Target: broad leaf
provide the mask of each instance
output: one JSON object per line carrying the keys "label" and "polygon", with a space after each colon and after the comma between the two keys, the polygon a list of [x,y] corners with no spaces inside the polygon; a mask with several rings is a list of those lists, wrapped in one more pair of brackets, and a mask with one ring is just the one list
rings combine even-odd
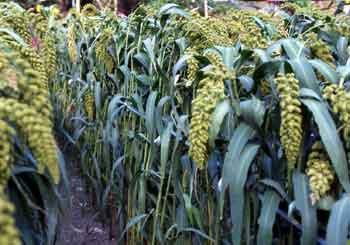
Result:
{"label": "broad leaf", "polygon": [[254,80],[257,81],[266,77],[270,76],[274,76],[279,70],[282,64],[284,64],[284,62],[279,60],[275,61],[269,61],[262,64],[258,66],[254,72],[253,77]]}
{"label": "broad leaf", "polygon": [[332,208],[331,213],[327,227],[327,244],[347,244],[348,230],[348,228],[350,224],[350,198],[348,195],[344,195],[344,197],[340,200],[335,203]]}
{"label": "broad leaf", "polygon": [[240,82],[242,86],[245,90],[245,91],[250,92],[251,92],[252,89],[254,85],[254,81],[250,76],[244,75],[242,75],[238,77],[238,81]]}
{"label": "broad leaf", "polygon": [[215,148],[215,141],[220,131],[221,127],[222,124],[226,115],[230,113],[232,109],[231,110],[231,106],[229,100],[225,100],[223,101],[217,105],[211,117],[211,125],[209,129],[209,145],[213,148]]}
{"label": "broad leaf", "polygon": [[286,39],[281,41],[282,46],[290,59],[298,59],[302,57],[303,55],[303,45],[295,39]]}
{"label": "broad leaf", "polygon": [[302,231],[301,244],[310,245],[316,243],[317,229],[317,224],[316,207],[311,205],[310,192],[308,186],[308,181],[307,177],[299,172],[295,172],[293,175],[293,182],[296,207],[300,213],[302,221]]}
{"label": "broad leaf", "polygon": [[[232,70],[235,62],[239,54],[236,48],[232,47],[229,47],[215,46],[213,49],[217,51],[220,55],[222,58],[223,62],[226,66],[228,68],[231,70]],[[210,50],[209,48],[208,52]]]}
{"label": "broad leaf", "polygon": [[320,92],[318,82],[312,66],[306,58],[302,57],[301,57],[297,59],[288,60],[288,61],[291,66],[296,77],[300,82],[300,86],[303,88],[308,88],[313,90],[319,94],[320,94]]}
{"label": "broad leaf", "polygon": [[341,140],[338,134],[336,126],[329,112],[325,103],[319,100],[304,96],[308,94],[313,94],[315,98],[317,95],[312,91],[308,89],[302,89],[300,93],[302,98],[301,100],[307,107],[311,111],[318,126],[321,138],[324,145],[330,157],[332,164],[337,175],[339,180],[346,192],[350,192],[350,186],[348,169],[348,165],[344,148]]}
{"label": "broad leaf", "polygon": [[190,57],[189,55],[185,55],[181,57],[176,63],[173,68],[172,73],[174,80],[175,78],[179,71],[180,71],[184,68],[186,67],[187,63],[187,62]]}
{"label": "broad leaf", "polygon": [[339,77],[336,71],[329,65],[321,60],[317,60],[319,59],[315,60],[311,60],[310,62],[315,69],[323,75],[326,80],[336,84],[339,82]]}
{"label": "broad leaf", "polygon": [[239,161],[235,161],[232,166],[235,171],[231,177],[231,181],[229,185],[230,207],[231,219],[233,227],[232,230],[232,240],[233,244],[241,244],[241,237],[243,220],[244,208],[244,185],[246,181],[248,173],[249,168],[259,149],[259,145],[253,144],[247,144],[239,156]]}
{"label": "broad leaf", "polygon": [[340,64],[345,65],[346,62],[349,57],[348,48],[348,39],[345,37],[340,37],[337,43],[336,47],[337,55],[339,58],[339,60]]}
{"label": "broad leaf", "polygon": [[177,14],[181,16],[186,16],[189,14],[186,11],[179,7],[179,5],[173,3],[169,3],[167,4],[166,4],[160,8],[158,14],[160,15]]}
{"label": "broad leaf", "polygon": [[154,91],[150,93],[150,94],[148,97],[146,107],[146,127],[151,141],[153,139],[155,131],[155,118],[156,104],[157,92]]}
{"label": "broad leaf", "polygon": [[262,201],[261,213],[258,222],[259,226],[258,237],[257,239],[258,245],[271,244],[272,244],[272,228],[275,221],[276,213],[281,199],[279,195],[275,192],[271,190],[267,190],[264,194]]}
{"label": "broad leaf", "polygon": [[241,102],[240,103],[240,111],[242,116],[246,122],[255,127],[260,127],[264,121],[264,117],[266,109],[263,102],[258,99],[254,97],[255,98]]}
{"label": "broad leaf", "polygon": [[223,167],[222,172],[222,177],[223,189],[224,191],[228,184],[232,183],[232,176],[235,174],[236,170],[234,166],[239,161],[241,152],[247,143],[249,139],[251,139],[255,132],[250,126],[245,123],[241,123],[237,128],[234,133],[234,134],[231,139],[228,148],[228,152],[226,153]]}

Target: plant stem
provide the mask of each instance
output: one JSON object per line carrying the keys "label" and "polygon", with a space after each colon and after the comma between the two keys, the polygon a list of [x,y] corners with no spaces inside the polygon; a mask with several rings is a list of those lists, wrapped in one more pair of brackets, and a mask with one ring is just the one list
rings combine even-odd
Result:
{"label": "plant stem", "polygon": [[204,15],[207,19],[208,15],[208,0],[204,0]]}
{"label": "plant stem", "polygon": [[80,1],[81,0],[76,0],[76,9],[77,13],[80,13],[81,6]]}
{"label": "plant stem", "polygon": [[114,10],[115,14],[118,14],[118,0],[114,0]]}

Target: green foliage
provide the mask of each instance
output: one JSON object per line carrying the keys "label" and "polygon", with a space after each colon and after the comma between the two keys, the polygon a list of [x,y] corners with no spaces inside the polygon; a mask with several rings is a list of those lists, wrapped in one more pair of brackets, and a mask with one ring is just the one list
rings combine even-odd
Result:
{"label": "green foliage", "polygon": [[[340,117],[322,97],[325,88],[329,83],[347,85],[349,70],[347,64],[347,39],[349,35],[338,21],[345,16],[335,17],[310,5],[286,5],[281,16],[231,9],[220,15],[205,18],[196,13],[190,13],[175,4],[166,4],[158,9],[143,5],[126,19],[115,18],[109,11],[100,11],[94,16],[71,14],[58,27],[56,34],[58,38],[60,75],[53,91],[57,108],[61,109],[56,125],[80,151],[81,166],[95,203],[107,215],[113,199],[123,215],[119,220],[120,231],[130,243],[143,240],[154,244],[191,243],[197,241],[205,243],[276,243],[299,242],[310,245],[324,239],[321,231],[326,227],[329,213],[321,213],[317,209],[330,198],[336,200],[349,191],[349,182],[347,162],[348,142],[339,132],[346,116]],[[306,174],[307,162],[313,142],[322,140],[332,170],[337,183],[315,200]],[[75,46],[66,42],[67,26],[74,26]],[[77,56],[76,63],[69,61],[68,47],[75,47]],[[302,218],[287,217],[288,207],[295,207]],[[94,115],[85,109],[90,100],[94,102]],[[332,211],[331,222],[337,222],[342,217]],[[302,231],[289,236],[293,227]],[[287,123],[282,132],[278,129]],[[338,239],[327,234],[329,239]],[[262,93],[262,80],[265,84]]]}
{"label": "green foliage", "polygon": [[[55,129],[67,142],[78,149],[81,169],[94,204],[101,212],[101,218],[114,220],[117,224],[120,243],[127,240],[131,244],[142,241],[154,244],[206,243],[211,244],[271,243],[288,244],[294,243],[311,244],[327,239],[329,243],[343,243],[348,235],[346,228],[349,185],[348,155],[349,91],[348,40],[350,33],[344,24],[350,22],[348,16],[335,16],[311,6],[288,4],[282,7],[283,12],[278,16],[229,8],[224,14],[205,18],[171,3],[159,7],[141,6],[127,18],[119,18],[108,10],[77,13],[74,9],[65,19],[57,20],[49,7],[42,10],[48,22],[36,19],[41,33],[48,28],[55,41],[57,53],[53,52],[53,39],[48,38],[46,49],[32,50],[26,39],[32,38],[19,24],[12,24],[16,28],[0,32],[6,42],[11,41],[8,49],[13,49],[37,71],[37,76],[50,89],[53,106],[40,111],[44,100],[37,103],[15,91],[0,79],[0,93],[34,105],[43,116],[54,111]],[[26,167],[15,165],[9,187],[9,195],[19,208],[19,226],[24,240],[36,239],[32,235],[36,230],[49,244],[56,229],[58,204],[54,190],[44,175],[38,175],[33,164]],[[323,172],[314,164],[310,175],[308,160],[316,160],[312,146],[319,141],[323,143],[322,160],[329,165],[328,178],[336,181],[333,185],[315,193],[321,185]],[[36,203],[41,201],[50,214],[47,225],[34,226],[25,214],[27,209],[37,215],[37,211],[24,204],[23,200]],[[29,162],[37,156],[31,154],[22,138],[16,136],[15,161]],[[38,52],[47,62],[47,71],[34,55]],[[0,68],[8,66],[10,59],[2,60],[0,55]],[[23,71],[24,78],[30,82],[30,73]],[[118,217],[110,215],[116,207],[119,211]],[[58,74],[51,74],[57,64]]]}
{"label": "green foliage", "polygon": [[[63,160],[59,153],[53,133],[52,108],[49,95],[49,87],[55,76],[56,70],[56,46],[49,23],[49,18],[56,18],[51,13],[51,9],[47,9],[42,12],[33,12],[27,11],[14,3],[0,3],[0,77],[1,90],[0,88],[1,155],[0,208],[1,244],[30,244],[54,244],[57,226],[60,202],[55,185],[59,183],[60,175],[59,165],[63,165]],[[16,223],[18,230],[13,227]]]}

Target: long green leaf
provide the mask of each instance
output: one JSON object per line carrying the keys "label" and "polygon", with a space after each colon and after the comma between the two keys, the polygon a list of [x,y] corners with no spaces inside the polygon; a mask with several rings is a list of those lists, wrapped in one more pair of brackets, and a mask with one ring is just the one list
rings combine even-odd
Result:
{"label": "long green leaf", "polygon": [[259,149],[259,145],[253,144],[247,144],[239,156],[240,157],[239,161],[235,161],[232,166],[235,171],[231,177],[231,181],[229,186],[230,206],[231,219],[233,227],[232,232],[232,240],[233,244],[241,244],[241,237],[243,220],[244,206],[244,185],[246,181],[248,173],[249,168]]}
{"label": "long green leaf", "polygon": [[195,233],[200,236],[207,240],[208,240],[212,242],[214,242],[214,240],[210,237],[201,231],[197,229],[191,228],[183,228],[185,229],[180,229],[179,232],[191,232]]}
{"label": "long green leaf", "polygon": [[309,196],[310,192],[308,186],[308,181],[307,177],[299,172],[295,172],[293,175],[293,183],[296,202],[296,207],[299,211],[302,218],[302,233],[301,244],[310,245],[316,243],[317,231],[317,224],[316,207],[311,205],[311,201]]}
{"label": "long green leaf", "polygon": [[302,57],[299,57],[301,58],[290,60],[288,60],[289,64],[291,65],[296,77],[300,82],[301,87],[304,88],[308,88],[313,90],[320,94],[320,92],[317,79],[311,64],[310,63],[306,58]]}
{"label": "long green leaf", "polygon": [[234,134],[231,139],[228,148],[228,152],[226,153],[223,167],[222,172],[222,176],[223,190],[226,188],[229,183],[232,183],[232,177],[236,171],[235,166],[239,160],[240,159],[240,155],[243,149],[247,143],[249,139],[253,136],[255,131],[248,125],[245,123],[241,123],[237,128],[234,133]]}
{"label": "long green leaf", "polygon": [[317,60],[319,59],[315,60],[311,60],[310,62],[312,66],[326,78],[326,80],[336,84],[339,82],[339,77],[336,71],[329,65],[321,60]]}
{"label": "long green leaf", "polygon": [[[226,66],[228,68],[231,70],[232,70],[235,62],[239,54],[236,48],[232,47],[228,47],[216,46],[211,50],[216,50],[220,55],[222,58],[223,62]],[[208,52],[210,50],[209,48]]]}
{"label": "long green leaf", "polygon": [[332,208],[331,213],[327,227],[327,244],[347,244],[348,229],[350,222],[350,198],[347,194],[343,198],[335,203]]}
{"label": "long green leaf", "polygon": [[181,16],[182,16],[186,17],[188,14],[185,10],[179,7],[179,5],[173,3],[170,3],[166,4],[160,8],[158,14],[160,15],[177,14]]}
{"label": "long green leaf", "polygon": [[179,71],[180,71],[184,68],[185,68],[188,61],[188,59],[192,56],[186,55],[183,56],[177,61],[172,70],[172,73],[174,80],[175,78]]}
{"label": "long green leaf", "polygon": [[117,244],[123,239],[123,237],[128,230],[135,225],[139,223],[149,215],[150,214],[142,214],[140,215],[139,215],[130,219],[127,224],[118,241]]}
{"label": "long green leaf", "polygon": [[228,100],[224,100],[217,105],[212,115],[211,120],[211,126],[209,129],[209,143],[210,147],[215,148],[215,141],[220,131],[221,127],[222,124],[226,115],[230,113],[231,109],[231,106],[229,101]]}
{"label": "long green leaf", "polygon": [[145,50],[149,57],[152,64],[154,65],[156,64],[156,60],[155,51],[156,40],[155,36],[151,37],[150,37],[143,41],[144,47],[145,45]]}
{"label": "long green leaf", "polygon": [[253,50],[255,54],[256,55],[257,55],[262,62],[265,63],[271,60],[271,59],[268,54],[267,51],[260,49],[255,49]]}
{"label": "long green leaf", "polygon": [[340,37],[337,42],[336,48],[337,54],[337,55],[339,58],[339,63],[343,65],[345,64],[348,59],[349,55],[348,48],[348,39],[345,37]]}
{"label": "long green leaf", "polygon": [[158,134],[161,135],[164,129],[163,122],[163,117],[162,113],[165,105],[166,103],[171,101],[171,97],[170,96],[166,96],[162,98],[161,98],[157,106],[155,116],[155,121]]}
{"label": "long green leaf", "polygon": [[256,81],[275,74],[276,73],[277,73],[281,66],[284,62],[279,60],[275,61],[268,61],[258,66],[255,70],[253,75],[253,79]]}
{"label": "long green leaf", "polygon": [[329,112],[325,103],[315,99],[307,96],[309,94],[313,94],[313,98],[318,96],[312,91],[308,89],[302,89],[300,93],[302,98],[301,100],[307,107],[311,111],[318,126],[321,138],[327,151],[339,180],[346,192],[350,192],[350,186],[348,169],[348,165],[345,153],[342,142],[339,136],[337,131],[336,126]]}
{"label": "long green leaf", "polygon": [[264,118],[265,112],[266,110],[263,102],[258,99],[254,97],[252,99],[241,102],[240,103],[240,111],[242,116],[245,120],[247,122],[255,127],[259,127],[262,125]]}
{"label": "long green leaf", "polygon": [[162,178],[166,177],[164,176],[167,163],[169,154],[169,150],[171,137],[172,127],[173,129],[173,123],[171,122],[169,122],[166,128],[162,134],[161,137],[161,176]]}
{"label": "long green leaf", "polygon": [[272,244],[272,228],[275,221],[276,213],[281,199],[279,195],[274,191],[270,190],[266,190],[264,194],[262,201],[261,213],[258,221],[259,225],[258,238],[257,237],[258,243],[258,245]]}
{"label": "long green leaf", "polygon": [[155,117],[156,103],[157,93],[158,92],[155,91],[151,92],[147,100],[146,107],[146,113],[145,111],[146,117],[146,125],[150,140],[153,140],[154,135],[155,131]]}
{"label": "long green leaf", "polygon": [[54,190],[53,186],[50,185],[48,181],[43,180],[43,178],[39,176],[35,176],[35,180],[37,181],[40,192],[44,205],[44,207],[47,213],[46,219],[47,225],[47,244],[49,245],[54,244],[55,236],[57,231],[58,221],[58,213],[59,215],[58,208],[58,198],[55,194],[55,190]]}
{"label": "long green leaf", "polygon": [[303,47],[302,44],[295,39],[285,39],[281,41],[282,46],[290,59],[297,59],[301,57],[302,57],[303,52],[302,54]]}

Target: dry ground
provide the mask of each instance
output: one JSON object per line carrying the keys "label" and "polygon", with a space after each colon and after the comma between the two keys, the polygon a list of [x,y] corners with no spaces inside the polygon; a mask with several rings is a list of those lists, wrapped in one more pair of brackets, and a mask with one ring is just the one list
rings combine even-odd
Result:
{"label": "dry ground", "polygon": [[98,219],[98,214],[92,207],[88,200],[89,199],[84,189],[84,185],[82,177],[79,174],[79,170],[74,166],[69,166],[69,164],[74,165],[67,160],[67,170],[70,183],[70,192],[69,200],[71,208],[66,211],[65,217],[62,218],[62,223],[59,230],[57,245],[111,245],[115,245],[117,241],[109,240],[109,230],[107,225],[103,225]]}

